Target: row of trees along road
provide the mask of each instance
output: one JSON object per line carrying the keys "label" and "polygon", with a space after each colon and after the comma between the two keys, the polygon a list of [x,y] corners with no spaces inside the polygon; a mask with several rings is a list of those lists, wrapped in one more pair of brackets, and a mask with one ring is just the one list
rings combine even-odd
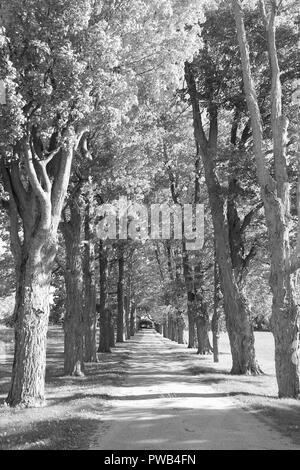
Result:
{"label": "row of trees along road", "polygon": [[[26,0],[22,2],[11,0],[8,4],[1,1],[0,58],[0,79],[5,88],[5,104],[0,105],[1,197],[1,240],[6,247],[9,239],[15,272],[4,266],[15,279],[15,309],[10,321],[15,330],[15,351],[10,391],[7,400],[9,405],[35,406],[43,402],[46,359],[46,338],[49,318],[54,319],[62,304],[64,331],[64,374],[76,376],[84,375],[84,362],[97,362],[97,352],[109,353],[116,341],[123,342],[135,333],[137,313],[152,316],[163,336],[183,344],[187,330],[188,348],[197,347],[199,355],[213,353],[217,362],[219,331],[226,326],[230,342],[233,374],[262,374],[255,353],[254,324],[266,320],[272,310],[270,325],[275,338],[276,372],[280,397],[299,397],[299,368],[296,358],[299,347],[299,312],[297,299],[299,258],[297,130],[298,107],[295,98],[299,69],[297,52],[299,15],[294,1],[249,2],[246,7],[239,2],[174,0],[79,0]],[[132,203],[181,205],[201,202],[205,208],[205,241],[202,250],[190,251],[185,239],[148,241],[97,239],[97,227],[102,220],[101,209],[122,197],[129,212]],[[99,316],[100,336],[97,344],[97,321]],[[54,290],[54,303],[50,311],[51,294]],[[213,334],[213,345],[209,340],[209,327]]]}

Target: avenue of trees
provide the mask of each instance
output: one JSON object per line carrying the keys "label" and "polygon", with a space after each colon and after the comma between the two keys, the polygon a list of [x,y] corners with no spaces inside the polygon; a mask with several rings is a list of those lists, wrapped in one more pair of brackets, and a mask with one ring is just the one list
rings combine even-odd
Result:
{"label": "avenue of trees", "polygon": [[[151,0],[0,0],[0,84],[4,94],[0,106],[0,297],[5,300],[15,292],[14,308],[10,304],[6,323],[15,329],[15,348],[10,390],[6,402],[11,406],[40,406],[45,398],[46,339],[49,321],[64,325],[64,375],[83,376],[85,363],[99,361],[98,353],[109,353],[112,347],[134,335],[140,316],[151,317],[162,336],[197,349],[198,355],[211,354],[214,361],[219,361],[218,343],[221,330],[228,333],[232,358],[232,375],[264,374],[255,354],[254,329],[272,330],[275,341],[275,362],[279,397],[299,398],[299,327],[300,211],[299,130],[299,13],[295,1],[265,0],[251,1]],[[187,238],[147,240],[135,240],[129,237],[99,239],[98,232],[106,206],[117,202],[132,223],[135,217],[134,204],[165,204],[182,207],[186,204],[204,204],[205,236],[203,248],[190,251]]]}

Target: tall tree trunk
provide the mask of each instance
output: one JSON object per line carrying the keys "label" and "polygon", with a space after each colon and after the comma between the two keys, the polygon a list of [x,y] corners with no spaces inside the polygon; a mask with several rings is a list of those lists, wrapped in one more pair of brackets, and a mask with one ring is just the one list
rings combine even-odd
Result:
{"label": "tall tree trunk", "polygon": [[219,305],[220,301],[219,286],[219,282],[218,267],[216,257],[216,253],[214,250],[214,298],[213,313],[211,325],[213,340],[213,350],[214,362],[217,363],[219,362],[219,347],[220,325],[220,320]]}
{"label": "tall tree trunk", "polygon": [[191,298],[190,292],[187,293],[188,297],[187,305],[188,325],[188,348],[195,348],[196,346],[196,335],[195,324],[194,311],[191,304],[192,303]]}
{"label": "tall tree trunk", "polygon": [[103,311],[100,314],[100,338],[99,343],[98,352],[107,353],[111,353],[111,347],[114,347],[115,345],[114,341],[112,339],[112,334],[114,337],[113,325],[112,327],[111,320],[111,313],[109,308],[105,307]]}
{"label": "tall tree trunk", "polygon": [[[184,236],[184,226],[183,229],[182,256],[183,262],[183,272],[187,295],[187,309],[189,330],[188,348],[195,348],[195,333],[197,334],[198,354],[205,354],[210,352],[210,347],[208,333],[209,323],[209,319],[205,320],[208,315],[207,309],[204,304],[204,300],[201,293],[201,297],[199,300],[199,295],[203,288],[203,277],[201,273],[201,268],[202,264],[201,255],[198,255],[198,267],[193,271],[190,258],[188,253]],[[195,205],[200,203],[200,188],[199,175],[200,163],[199,150],[197,146],[197,157],[195,161],[195,180],[194,201]],[[177,200],[173,198],[175,204]]]}
{"label": "tall tree trunk", "polygon": [[187,251],[185,248],[185,244],[183,242],[183,269],[187,295],[187,309],[189,324],[189,341],[188,348],[195,348],[195,332],[197,335],[198,354],[207,354],[211,352],[208,334],[209,324],[209,318],[207,309],[201,293],[203,280],[203,276],[201,272],[201,262],[199,258],[197,269],[195,269],[195,277],[192,271]]}
{"label": "tall tree trunk", "polygon": [[130,313],[130,336],[134,336],[136,331],[136,309],[134,300],[131,304]]}
{"label": "tall tree trunk", "polygon": [[168,338],[172,341],[174,341],[174,328],[172,314],[168,314]]}
{"label": "tall tree trunk", "polygon": [[209,315],[206,303],[204,297],[204,270],[202,260],[199,256],[194,271],[195,300],[195,308],[197,309],[195,313],[196,317],[196,325],[198,345],[197,353],[202,355],[209,354],[213,351],[210,344],[208,332],[209,332]]}
{"label": "tall tree trunk", "polygon": [[178,344],[184,344],[184,324],[185,326],[184,320],[181,314],[178,317],[177,325],[178,331],[177,336],[177,340]]}
{"label": "tall tree trunk", "polygon": [[70,217],[69,221],[65,221],[60,224],[62,232],[64,237],[66,250],[66,266],[65,273],[66,295],[66,309],[64,321],[64,375],[79,376],[83,375],[84,367],[83,357],[84,337],[83,302],[82,294],[83,290],[83,276],[82,267],[81,246],[83,222],[83,212],[79,202],[79,197],[75,197],[69,202],[70,212]]}
{"label": "tall tree trunk", "polygon": [[134,309],[132,312],[132,304],[133,306],[132,297],[132,273],[133,251],[131,251],[129,255],[128,267],[127,272],[127,282],[125,308],[125,315],[126,335],[127,339],[130,339],[131,335],[131,319],[135,317],[131,315],[134,314]]}
{"label": "tall tree trunk", "polygon": [[[49,293],[53,264],[57,249],[57,230],[67,190],[75,145],[74,137],[65,132],[65,148],[50,148],[47,160],[37,152],[36,140],[31,129],[26,140],[18,143],[15,150],[20,159],[7,164],[1,158],[1,170],[4,186],[9,195],[8,211],[10,219],[10,226],[11,246],[14,257],[17,277],[16,301],[14,313],[15,335],[15,349],[10,389],[6,402],[11,406],[37,406],[44,402],[44,388],[46,361],[46,338],[49,314]],[[51,162],[57,170],[51,182],[47,165]],[[23,184],[24,171],[26,172],[27,186]],[[52,139],[52,144],[57,145],[56,139]],[[56,165],[51,161],[57,156]],[[22,227],[23,237],[18,236]]]}
{"label": "tall tree trunk", "polygon": [[219,340],[220,336],[219,329],[218,312],[214,305],[214,312],[212,318],[212,327],[213,347],[213,358],[215,363],[219,363]]}
{"label": "tall tree trunk", "polygon": [[174,341],[174,329],[173,320],[170,316],[169,323],[169,329],[168,327],[169,333],[169,339],[172,341]]}
{"label": "tall tree trunk", "polygon": [[119,271],[118,276],[117,295],[118,305],[117,326],[117,342],[124,342],[124,263],[125,265],[124,258],[124,247],[120,246],[118,250],[118,263]]}
{"label": "tall tree trunk", "polygon": [[85,230],[85,242],[83,258],[83,271],[84,293],[84,306],[83,310],[84,324],[84,356],[85,362],[97,362],[96,330],[97,319],[96,306],[96,296],[95,273],[95,262],[94,243],[91,237],[90,207],[88,202],[85,208],[85,218],[84,222]]}
{"label": "tall tree trunk", "polygon": [[130,339],[130,306],[131,302],[130,300],[129,291],[128,294],[124,297],[125,315],[125,336],[126,340]]}
{"label": "tall tree trunk", "polygon": [[216,241],[216,251],[218,263],[220,270],[220,283],[223,296],[227,331],[229,336],[232,356],[232,368],[231,373],[236,375],[243,374],[251,374],[256,375],[261,372],[256,360],[254,345],[254,334],[250,319],[250,312],[247,306],[247,303],[243,295],[239,290],[238,286],[234,278],[229,251],[228,242],[223,216],[223,205],[212,189],[210,195],[212,212],[213,216],[215,237]]}
{"label": "tall tree trunk", "polygon": [[213,351],[212,350],[210,343],[208,334],[209,322],[208,314],[206,305],[202,304],[201,308],[201,312],[197,315],[196,319],[197,333],[197,339],[198,345],[197,350],[197,354],[204,355],[209,354]]}
{"label": "tall tree trunk", "polygon": [[170,328],[172,328],[171,332],[172,330],[172,336],[171,338],[175,343],[176,339],[176,335],[177,327],[176,322],[174,318],[175,317],[172,317],[171,322],[172,327]]}
{"label": "tall tree trunk", "polygon": [[270,283],[273,295],[271,326],[275,341],[275,363],[279,397],[298,397],[300,384],[299,355],[299,326],[300,318],[297,297],[297,271],[300,267],[299,259],[300,255],[292,258],[290,244],[291,236],[289,183],[287,169],[287,135],[288,121],[282,111],[282,90],[276,46],[276,20],[277,6],[275,1],[268,2],[268,13],[264,1],[260,2],[263,19],[265,23],[272,80],[271,99],[271,116],[274,160],[275,181],[271,176],[267,168],[264,151],[262,121],[252,77],[249,50],[243,18],[241,1],[233,0],[233,7],[241,56],[243,79],[248,109],[250,114],[258,181],[261,189],[261,194],[264,205],[269,237],[269,247],[271,258],[271,268]]}
{"label": "tall tree trunk", "polygon": [[220,273],[221,288],[223,293],[226,324],[230,342],[232,358],[231,374],[259,374],[260,370],[256,361],[254,345],[254,336],[253,329],[250,322],[250,313],[243,295],[239,290],[236,282],[234,278],[230,255],[228,236],[228,232],[224,217],[222,190],[216,174],[215,165],[215,159],[217,152],[218,122],[217,107],[212,102],[208,110],[210,122],[209,138],[206,137],[203,127],[196,86],[192,68],[189,64],[186,64],[186,78],[193,109],[194,126],[195,138],[198,144],[204,168],[206,183],[208,191],[216,244],[216,252]]}
{"label": "tall tree trunk", "polygon": [[[162,286],[164,290],[165,298],[165,303],[167,307],[166,291],[165,278],[163,269],[160,257],[159,245],[158,242],[155,249],[155,253],[158,266],[160,275],[161,283]],[[161,328],[161,332],[164,338],[168,338],[168,327],[167,320],[165,314],[163,316]]]}
{"label": "tall tree trunk", "polygon": [[185,282],[186,289],[187,293],[187,304],[188,326],[188,331],[189,335],[188,340],[188,348],[195,348],[196,332],[196,315],[195,300],[194,283],[193,274],[192,274],[187,250],[185,248],[185,244],[183,244],[183,271]]}
{"label": "tall tree trunk", "polygon": [[177,315],[176,313],[176,318],[173,319],[173,325],[174,333],[174,337],[173,341],[178,342],[178,320]]}
{"label": "tall tree trunk", "polygon": [[168,338],[169,337],[168,330],[168,323],[167,318],[164,318],[163,325],[163,336],[164,338]]}
{"label": "tall tree trunk", "polygon": [[99,321],[100,331],[98,352],[107,353],[111,353],[111,323],[110,312],[107,306],[107,300],[108,294],[107,289],[108,267],[107,249],[104,245],[103,241],[100,240],[99,245],[99,257],[100,289]]}

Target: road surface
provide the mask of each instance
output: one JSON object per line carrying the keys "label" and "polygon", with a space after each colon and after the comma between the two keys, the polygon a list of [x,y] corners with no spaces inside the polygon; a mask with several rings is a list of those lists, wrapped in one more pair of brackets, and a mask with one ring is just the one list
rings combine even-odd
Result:
{"label": "road surface", "polygon": [[299,449],[290,440],[256,418],[253,412],[243,409],[238,401],[223,393],[217,392],[209,385],[200,382],[198,377],[193,375],[187,370],[191,361],[191,354],[183,346],[179,346],[151,330],[143,330],[125,345],[130,350],[128,375],[123,385],[119,388],[116,396],[112,398],[112,407],[103,417],[106,431],[103,435],[103,428],[93,437],[91,449],[114,450],[236,450],[276,449],[280,450]]}

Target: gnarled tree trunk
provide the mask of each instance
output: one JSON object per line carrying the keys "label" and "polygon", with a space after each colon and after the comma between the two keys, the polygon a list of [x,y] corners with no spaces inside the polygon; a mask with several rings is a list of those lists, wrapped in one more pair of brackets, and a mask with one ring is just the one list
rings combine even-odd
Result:
{"label": "gnarled tree trunk", "polygon": [[46,341],[49,312],[49,293],[52,269],[53,253],[56,248],[55,241],[51,242],[51,238],[46,235],[37,242],[32,239],[29,253],[21,258],[15,309],[15,347],[11,386],[7,399],[10,406],[22,405],[27,407],[43,405],[44,399],[44,387],[46,360]]}
{"label": "gnarled tree trunk", "polygon": [[[14,256],[17,278],[16,301],[14,313],[15,335],[15,348],[11,384],[7,399],[7,403],[11,406],[37,406],[44,402],[44,388],[46,361],[46,338],[49,314],[49,293],[53,263],[57,249],[57,232],[63,204],[67,190],[75,144],[74,138],[65,132],[66,145],[62,149],[58,146],[56,138],[52,139],[47,158],[41,151],[40,141],[34,127],[30,132],[27,140],[18,143],[15,148],[15,156],[19,155],[19,159],[7,164],[1,159],[1,170],[5,189],[9,194],[8,210],[10,219],[11,248]],[[25,187],[22,178],[25,170],[29,183]],[[50,178],[49,165],[51,161],[53,171]],[[23,231],[23,237],[18,237],[21,226]]]}

